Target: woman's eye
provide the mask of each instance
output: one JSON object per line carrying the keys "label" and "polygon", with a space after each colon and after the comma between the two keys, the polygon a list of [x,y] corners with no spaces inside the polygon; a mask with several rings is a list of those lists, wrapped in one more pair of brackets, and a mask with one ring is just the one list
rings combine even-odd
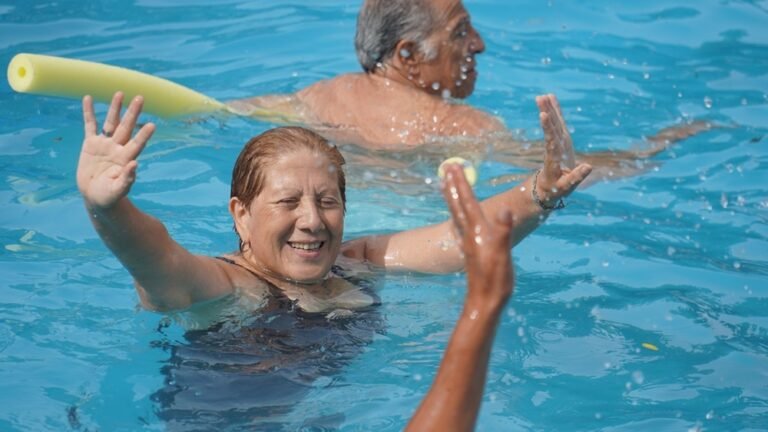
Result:
{"label": "woman's eye", "polygon": [[338,206],[338,202],[336,199],[332,198],[324,198],[320,200],[320,205],[325,208],[332,208]]}

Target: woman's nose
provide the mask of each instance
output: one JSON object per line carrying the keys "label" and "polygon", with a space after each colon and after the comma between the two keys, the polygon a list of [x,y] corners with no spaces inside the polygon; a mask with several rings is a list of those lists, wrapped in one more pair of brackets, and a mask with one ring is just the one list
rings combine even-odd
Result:
{"label": "woman's nose", "polygon": [[303,202],[299,208],[300,214],[297,223],[297,228],[307,230],[314,232],[325,228],[325,226],[321,216],[320,210],[315,202]]}

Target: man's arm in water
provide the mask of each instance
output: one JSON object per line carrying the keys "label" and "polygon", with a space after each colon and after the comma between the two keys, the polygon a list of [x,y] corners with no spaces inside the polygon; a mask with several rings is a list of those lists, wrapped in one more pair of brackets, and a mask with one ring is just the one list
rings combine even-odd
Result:
{"label": "man's arm in water", "polygon": [[433,431],[448,432],[473,430],[480,409],[494,335],[504,308],[513,291],[514,277],[511,260],[510,241],[512,222],[511,213],[491,214],[485,212],[476,200],[460,168],[453,166],[448,171],[443,187],[443,194],[450,210],[455,230],[461,234],[459,240],[466,261],[467,281],[468,288],[463,310],[452,335],[432,386],[406,428],[407,431]]}

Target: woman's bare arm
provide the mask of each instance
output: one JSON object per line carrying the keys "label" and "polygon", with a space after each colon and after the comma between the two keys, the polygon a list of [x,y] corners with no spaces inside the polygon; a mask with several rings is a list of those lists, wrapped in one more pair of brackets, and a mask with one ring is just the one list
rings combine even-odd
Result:
{"label": "woman's bare arm", "polygon": [[102,240],[133,276],[143,304],[150,309],[165,310],[185,308],[195,302],[223,295],[233,289],[231,270],[212,258],[193,255],[173,240],[161,222],[136,208],[127,196],[136,178],[137,158],[154,132],[155,126],[151,123],[146,124],[131,138],[144,100],[138,95],[131,103],[121,121],[120,116],[123,95],[119,92],[114,96],[100,134],[94,113],[92,97],[86,96],[83,101],[85,135],[77,170],[77,183],[92,223]]}
{"label": "woman's bare arm", "polygon": [[[512,189],[485,200],[480,204],[485,214],[492,215],[510,212],[515,224],[510,241],[513,246],[537,228],[546,218],[550,212],[543,207],[552,208],[563,198],[569,195],[591,172],[591,165],[581,164],[571,169],[562,166],[572,161],[572,142],[559,106],[553,94],[537,98],[537,104],[540,110],[540,119],[546,140],[546,154],[544,164],[540,171]],[[364,237],[345,243],[342,253],[347,257],[360,259],[385,268],[437,273],[458,271],[464,267],[460,250],[457,246],[452,224],[448,221],[438,224],[388,235]],[[536,178],[536,191],[540,204],[533,199],[534,178]]]}

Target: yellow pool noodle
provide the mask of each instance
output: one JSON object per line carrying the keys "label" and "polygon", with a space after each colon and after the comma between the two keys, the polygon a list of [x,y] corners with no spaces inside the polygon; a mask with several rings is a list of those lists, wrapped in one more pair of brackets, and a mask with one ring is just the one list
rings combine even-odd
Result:
{"label": "yellow pool noodle", "polygon": [[129,69],[93,62],[43,55],[22,53],[16,55],[9,64],[7,73],[10,86],[17,92],[79,99],[88,94],[98,101],[109,102],[116,91],[124,91],[126,103],[139,94],[145,98],[143,111],[162,117],[176,117],[194,114],[212,113],[218,111],[229,111],[225,104],[188,88],[165,79]]}

